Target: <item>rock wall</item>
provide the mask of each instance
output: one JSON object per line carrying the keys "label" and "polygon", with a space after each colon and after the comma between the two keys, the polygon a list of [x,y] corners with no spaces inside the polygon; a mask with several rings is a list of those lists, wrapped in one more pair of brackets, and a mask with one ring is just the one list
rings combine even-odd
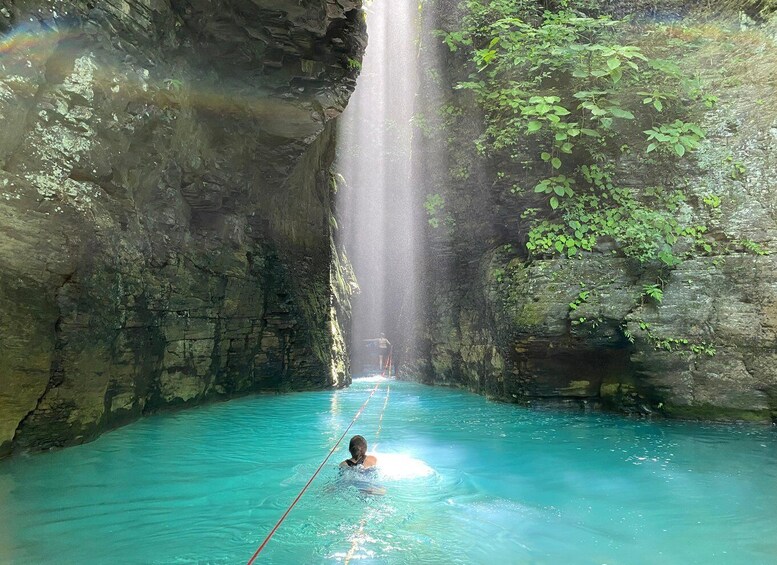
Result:
{"label": "rock wall", "polygon": [[0,2],[0,310],[0,457],[18,449],[39,449],[78,443],[154,410],[256,391],[316,388],[347,385],[347,365],[339,320],[347,313],[347,294],[333,292],[343,258],[332,242],[332,186],[329,168],[333,158],[334,123],[351,93],[366,40],[360,0],[272,1],[149,0],[105,2],[4,0]]}
{"label": "rock wall", "polygon": [[[466,79],[456,54],[427,42],[424,51],[430,65],[445,60],[441,73],[428,80],[420,110],[430,125],[416,151],[428,193],[439,193],[446,202],[425,235],[432,254],[426,265],[425,313],[404,374],[431,384],[462,387],[508,401],[532,404],[561,403],[579,407],[605,407],[631,413],[728,420],[777,421],[777,336],[775,323],[777,251],[777,163],[777,107],[768,73],[777,59],[773,25],[748,23],[741,28],[727,19],[706,21],[697,33],[715,35],[688,65],[696,65],[718,100],[702,121],[708,136],[688,166],[651,172],[638,157],[626,165],[632,172],[623,182],[636,190],[662,183],[684,187],[687,196],[676,214],[685,222],[709,226],[704,238],[712,244],[710,252],[693,253],[677,267],[669,270],[628,259],[611,242],[603,241],[591,252],[573,257],[538,258],[527,255],[525,247],[527,228],[509,188],[511,182],[532,186],[522,169],[501,161],[466,157],[482,128],[482,117],[475,112],[454,113],[461,96],[449,87]],[[441,1],[432,5],[431,28],[456,29],[461,2]],[[643,287],[660,281],[664,299],[660,302],[647,296]],[[719,197],[719,205],[704,201],[712,195]],[[699,40],[691,34],[680,41]],[[672,21],[682,16],[672,11]]]}

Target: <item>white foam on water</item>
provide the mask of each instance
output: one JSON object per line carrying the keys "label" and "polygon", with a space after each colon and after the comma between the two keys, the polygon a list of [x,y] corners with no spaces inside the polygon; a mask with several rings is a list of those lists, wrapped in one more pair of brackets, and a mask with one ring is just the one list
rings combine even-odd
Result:
{"label": "white foam on water", "polygon": [[384,481],[413,479],[431,476],[435,474],[435,470],[423,461],[405,454],[399,453],[374,453],[378,459],[377,469],[380,479]]}
{"label": "white foam on water", "polygon": [[380,383],[388,381],[393,380],[380,374],[367,375],[369,376],[357,377],[353,378],[353,382],[368,383]]}

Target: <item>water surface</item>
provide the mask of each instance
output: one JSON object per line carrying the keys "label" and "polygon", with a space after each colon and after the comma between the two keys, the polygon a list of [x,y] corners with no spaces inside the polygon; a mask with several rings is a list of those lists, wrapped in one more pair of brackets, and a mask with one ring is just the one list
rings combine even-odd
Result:
{"label": "water surface", "polygon": [[[376,445],[381,467],[370,484],[339,473],[336,464],[348,455],[343,444],[260,556],[258,563],[461,563],[606,564],[777,563],[777,435],[773,428],[627,420],[614,416],[535,411],[492,402],[468,393],[384,380],[367,380],[341,391],[253,397],[147,419],[108,434],[90,444],[51,453],[15,458],[0,465],[0,563],[157,564],[192,563],[234,564],[246,562],[334,444],[375,385],[380,386],[351,432],[364,435]],[[385,489],[384,496],[365,494],[365,484]]]}

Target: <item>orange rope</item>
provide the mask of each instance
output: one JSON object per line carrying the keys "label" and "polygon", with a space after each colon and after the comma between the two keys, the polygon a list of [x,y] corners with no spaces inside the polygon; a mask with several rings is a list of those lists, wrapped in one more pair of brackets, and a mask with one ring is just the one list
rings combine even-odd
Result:
{"label": "orange rope", "polygon": [[[358,531],[354,537],[352,544],[344,560],[344,565],[348,565],[353,556],[358,548],[358,543],[362,536],[367,519],[364,515],[360,521],[360,522]],[[382,427],[382,421],[385,413],[389,398],[390,390],[390,385],[387,387],[384,405],[379,419],[378,426],[375,438],[375,445],[377,448],[377,443]]]}
{"label": "orange rope", "polygon": [[252,565],[261,552],[297,503],[342,441],[355,422],[359,417],[378,388],[380,384],[376,384],[369,396],[358,411],[351,422],[333,447],[292,503],[278,521],[259,547],[248,561],[246,565]]}

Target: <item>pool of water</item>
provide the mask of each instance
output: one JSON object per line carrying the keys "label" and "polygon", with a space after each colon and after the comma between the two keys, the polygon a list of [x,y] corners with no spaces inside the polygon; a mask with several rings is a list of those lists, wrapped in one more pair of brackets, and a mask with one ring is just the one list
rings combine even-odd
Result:
{"label": "pool of water", "polygon": [[91,444],[51,453],[19,457],[0,463],[0,563],[157,564],[200,563],[229,564],[246,562],[321,462],[376,384],[379,388],[348,435],[360,432],[376,448],[380,468],[373,478],[359,479],[338,472],[337,463],[347,456],[347,438],[260,555],[257,563],[423,563],[642,564],[777,563],[777,433],[773,428],[630,420],[608,415],[586,415],[530,410],[492,402],[468,393],[369,378],[341,391],[258,396],[147,419],[105,435]]}

